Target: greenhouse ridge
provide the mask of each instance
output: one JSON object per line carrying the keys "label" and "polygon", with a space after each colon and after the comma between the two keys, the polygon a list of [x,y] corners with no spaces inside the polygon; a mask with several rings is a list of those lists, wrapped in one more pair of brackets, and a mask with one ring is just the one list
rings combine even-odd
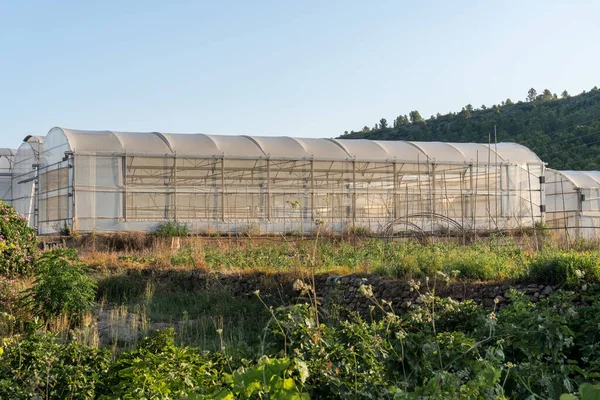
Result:
{"label": "greenhouse ridge", "polygon": [[343,160],[349,159],[387,161],[395,159],[400,160],[438,160],[446,162],[465,162],[476,161],[479,153],[483,157],[490,153],[501,162],[531,160],[540,161],[535,154],[525,147],[514,143],[503,143],[489,147],[487,144],[427,142],[327,139],[253,136],[237,136],[194,134],[173,134],[154,132],[141,133],[102,131],[86,131],[55,128],[49,133],[56,134],[62,133],[67,139],[70,151],[102,153],[100,152],[151,154],[157,155],[170,154],[217,157],[304,158]]}
{"label": "greenhouse ridge", "polygon": [[[440,232],[464,233],[532,226],[556,215],[556,200],[546,214],[546,175],[554,173],[527,147],[514,143],[491,144],[360,140],[194,134],[146,133],[75,130],[55,127],[45,137],[27,136],[17,151],[0,150],[0,196],[27,217],[40,234],[56,233],[65,227],[81,231],[150,230],[163,221],[181,221],[197,232],[237,232],[250,229],[263,233],[311,232],[316,226],[338,232],[360,229],[376,233],[398,234],[402,233],[433,234]],[[555,184],[552,191],[553,200],[557,198]]]}

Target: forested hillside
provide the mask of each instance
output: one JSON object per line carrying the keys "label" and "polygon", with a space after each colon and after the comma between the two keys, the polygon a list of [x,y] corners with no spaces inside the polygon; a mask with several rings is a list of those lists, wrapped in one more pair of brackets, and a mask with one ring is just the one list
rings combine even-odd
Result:
{"label": "forested hillside", "polygon": [[498,142],[516,142],[527,146],[539,155],[552,168],[561,169],[594,170],[600,169],[600,90],[595,87],[590,91],[571,97],[565,90],[560,97],[546,89],[539,95],[534,88],[529,90],[526,100],[515,102],[508,99],[497,105],[476,107],[469,104],[458,113],[440,114],[424,119],[417,110],[397,117],[390,123],[384,117],[371,128],[366,126],[359,131],[345,132],[342,138],[356,139],[360,138],[386,140],[444,141],[453,142],[494,142],[494,126],[496,126]]}

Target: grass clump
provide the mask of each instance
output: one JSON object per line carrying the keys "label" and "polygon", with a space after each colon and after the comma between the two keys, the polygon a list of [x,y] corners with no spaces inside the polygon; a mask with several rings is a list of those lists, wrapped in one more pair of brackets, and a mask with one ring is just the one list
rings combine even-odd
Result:
{"label": "grass clump", "polygon": [[570,287],[579,286],[584,279],[588,282],[600,282],[600,253],[587,251],[579,252],[572,250],[570,251],[554,251],[542,252],[533,257],[529,265],[528,277],[535,282],[550,284],[564,284]]}
{"label": "grass clump", "polygon": [[153,233],[159,237],[184,237],[189,236],[189,230],[188,225],[184,223],[180,223],[176,221],[166,221],[158,224],[155,228]]}

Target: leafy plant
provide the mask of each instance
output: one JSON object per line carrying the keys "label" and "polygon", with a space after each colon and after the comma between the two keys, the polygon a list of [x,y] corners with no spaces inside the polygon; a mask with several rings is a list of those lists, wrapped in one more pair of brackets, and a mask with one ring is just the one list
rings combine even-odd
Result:
{"label": "leafy plant", "polygon": [[104,378],[105,373],[110,363],[110,356],[109,352],[74,342],[66,344],[60,344],[54,334],[31,332],[23,338],[15,338],[5,341],[3,347],[4,351],[0,353],[0,398],[17,400],[36,399],[93,399],[98,394],[97,390]]}
{"label": "leafy plant", "polygon": [[189,230],[187,224],[176,222],[178,221],[168,221],[160,223],[155,227],[154,232],[155,235],[161,237],[184,237],[189,235]]}
{"label": "leafy plant", "polygon": [[63,314],[76,319],[93,308],[95,303],[96,282],[88,275],[87,266],[78,258],[75,250],[69,249],[57,249],[44,252],[38,259],[33,287],[27,290],[24,301],[36,313],[46,318],[56,317]]}
{"label": "leafy plant", "polygon": [[17,213],[14,208],[8,205],[0,200],[0,272],[5,275],[15,275],[32,273],[37,247],[37,241],[34,229],[29,227],[26,217]]}

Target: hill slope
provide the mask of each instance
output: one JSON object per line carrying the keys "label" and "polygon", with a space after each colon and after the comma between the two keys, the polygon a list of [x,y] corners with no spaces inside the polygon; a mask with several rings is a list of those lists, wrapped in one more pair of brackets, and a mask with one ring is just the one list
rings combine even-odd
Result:
{"label": "hill slope", "polygon": [[387,127],[387,121],[383,119],[373,128],[364,127],[362,131],[346,133],[340,137],[347,139],[412,140],[421,141],[474,142],[487,143],[490,137],[494,142],[494,125],[496,125],[498,142],[517,142],[529,147],[552,168],[561,169],[592,170],[600,170],[600,91],[595,86],[591,91],[570,97],[565,91],[561,100],[547,90],[540,96],[530,91],[530,101],[513,103],[509,99],[501,105],[478,109],[468,105],[461,112],[441,115],[424,120],[414,111],[410,113],[410,118],[401,115],[393,121],[393,127]]}

